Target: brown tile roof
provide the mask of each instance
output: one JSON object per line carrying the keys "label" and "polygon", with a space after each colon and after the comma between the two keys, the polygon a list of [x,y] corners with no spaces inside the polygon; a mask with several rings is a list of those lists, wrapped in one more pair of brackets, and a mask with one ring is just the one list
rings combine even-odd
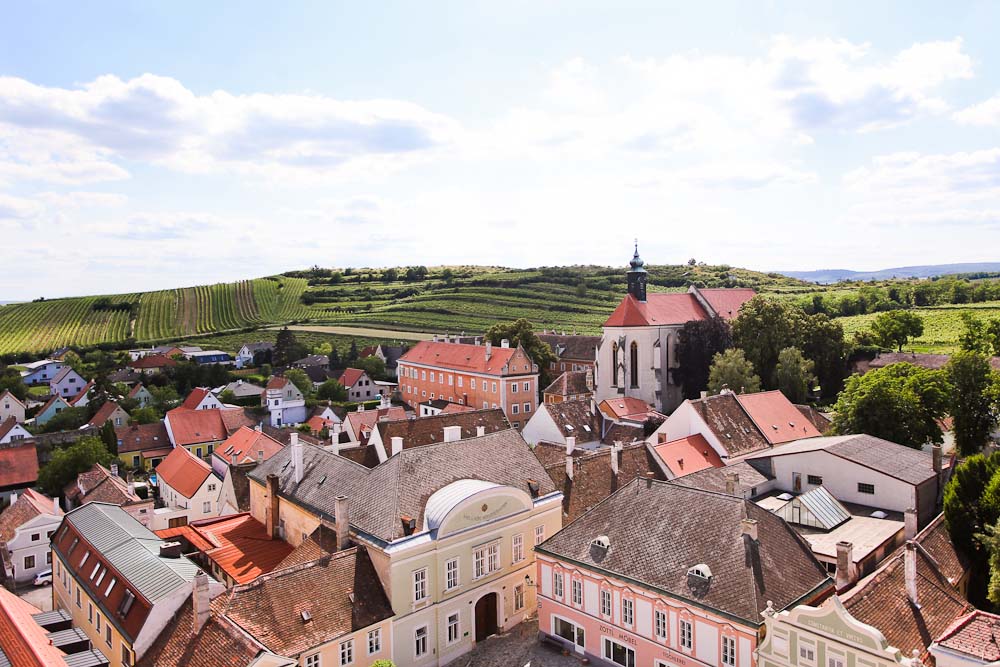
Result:
{"label": "brown tile roof", "polygon": [[356,463],[363,465],[368,468],[375,468],[380,462],[378,453],[373,445],[363,445],[359,446],[345,447],[339,450],[338,454],[343,457]]}
{"label": "brown tile roof", "polygon": [[614,423],[609,426],[605,426],[605,433],[601,440],[604,444],[610,445],[616,442],[627,443],[631,443],[638,440],[643,440],[645,436],[644,427],[633,424],[621,422],[623,423]]}
{"label": "brown tile roof", "polygon": [[809,420],[805,419],[796,407],[778,390],[747,394],[740,394],[735,397],[772,446],[800,439],[822,435]]}
{"label": "brown tile roof", "polygon": [[213,612],[198,634],[192,634],[194,619],[192,600],[189,596],[140,660],[136,663],[136,667],[246,667],[263,649],[259,646],[228,619],[219,614],[220,605],[218,599],[212,604]]}
{"label": "brown tile roof", "polygon": [[769,448],[769,442],[743,408],[734,393],[726,393],[690,401],[691,407],[706,422],[730,457],[734,457]]}
{"label": "brown tile roof", "polygon": [[[559,463],[564,463],[566,452],[566,445],[558,443],[554,443],[546,441],[540,441],[534,446],[533,450],[536,457],[545,467]],[[576,458],[589,454],[592,450],[587,450],[580,448],[575,448],[572,455]]]}
{"label": "brown tile roof", "polygon": [[570,361],[581,361],[593,363],[596,358],[596,352],[601,340],[601,336],[583,335],[572,335],[549,333],[542,333],[537,336],[542,341],[547,343],[559,359]]}
{"label": "brown tile roof", "polygon": [[100,427],[110,420],[115,412],[120,409],[116,402],[109,400],[102,405],[86,425],[96,427]]}
{"label": "brown tile roof", "polygon": [[243,426],[222,443],[215,448],[214,453],[228,464],[232,463],[234,456],[237,464],[252,462],[268,459],[283,448],[283,444],[264,433],[248,427]]}
{"label": "brown tile roof", "polygon": [[157,369],[167,367],[173,367],[177,365],[177,361],[171,358],[161,355],[147,355],[129,363],[128,366],[133,369]]}
{"label": "brown tile roof", "polygon": [[[347,634],[391,618],[393,611],[366,550],[359,546],[335,553],[315,561],[276,571],[258,578],[251,583],[234,587],[219,603],[219,609],[232,621],[272,651],[282,655],[296,655]],[[302,612],[308,612],[310,621],[304,622]]]}
{"label": "brown tile roof", "polygon": [[315,560],[337,551],[337,543],[335,529],[329,527],[324,523],[320,523],[307,539],[303,540],[275,569],[279,570]]}
{"label": "brown tile roof", "polygon": [[388,454],[390,449],[392,437],[403,437],[403,449],[443,442],[444,427],[460,426],[462,439],[477,436],[477,427],[484,426],[486,435],[511,428],[502,410],[498,409],[489,409],[466,412],[454,413],[377,423],[376,427]]}
{"label": "brown tile roof", "polygon": [[275,375],[270,378],[266,386],[266,389],[281,389],[285,387],[289,382],[287,379],[281,376],[277,376]]}
{"label": "brown tile roof", "polygon": [[981,663],[995,663],[1000,660],[1000,616],[980,610],[976,610],[954,622],[937,641],[938,646],[964,654]]}
{"label": "brown tile roof", "polygon": [[14,535],[15,530],[28,521],[44,514],[53,514],[57,516],[64,514],[61,509],[56,509],[52,499],[32,489],[25,489],[14,503],[6,508],[0,515],[0,543],[11,540]]}
{"label": "brown tile roof", "polygon": [[0,489],[11,487],[20,487],[31,486],[37,481],[39,468],[35,443],[13,447],[0,447]]}
{"label": "brown tile roof", "polygon": [[232,466],[228,466],[226,473],[227,477],[231,478],[231,482],[237,505],[237,510],[241,512],[246,512],[250,511],[250,483],[248,477],[249,472],[253,470],[257,464],[254,462],[241,465]]}
{"label": "brown tile roof", "polygon": [[[803,540],[780,518],[742,498],[688,488],[666,482],[636,479],[538,546],[535,550],[599,571],[603,571],[700,606],[725,614],[753,627],[761,625],[761,614],[771,600],[777,609],[808,602],[831,591],[833,583]],[[698,564],[706,564],[713,574],[707,585],[687,575],[688,569]],[[755,519],[758,539],[752,540],[743,534],[742,519]],[[611,546],[605,553],[590,546],[597,535],[607,535]]]}
{"label": "brown tile roof", "polygon": [[0,440],[7,436],[9,432],[19,425],[14,416],[12,415],[0,424]]}
{"label": "brown tile roof", "polygon": [[638,476],[645,477],[651,472],[656,479],[664,479],[661,469],[643,442],[623,447],[619,455],[619,471],[617,475],[613,473],[611,465],[612,448],[604,447],[574,458],[574,477],[570,480],[566,475],[565,453],[561,462],[546,466],[546,471],[556,487],[564,493],[563,503],[564,523],[573,521]]}
{"label": "brown tile roof", "polygon": [[201,520],[191,523],[191,528],[214,546],[210,550],[204,552],[207,558],[219,566],[231,579],[240,584],[247,583],[271,571],[292,552],[293,548],[286,541],[269,538],[265,526],[247,513]]}
{"label": "brown tile roof", "polygon": [[6,657],[5,663],[17,667],[57,667],[65,664],[65,654],[53,645],[48,636],[48,631],[41,627],[32,617],[42,611],[0,586],[0,657]]}
{"label": "brown tile roof", "polygon": [[116,505],[127,505],[145,503],[154,504],[152,499],[145,500],[139,497],[134,491],[130,491],[127,482],[109,472],[105,478],[97,483],[86,493],[79,497],[78,502],[82,504],[88,502],[104,502]]}
{"label": "brown tile roof", "polygon": [[956,548],[945,525],[943,512],[933,520],[914,538],[934,560],[937,564],[939,570],[951,584],[956,585],[970,572],[970,563],[968,558]]}
{"label": "brown tile roof", "polygon": [[408,419],[404,408],[397,406],[392,406],[388,408],[378,408],[373,410],[355,411],[347,413],[344,421],[350,425],[351,430],[361,442],[366,443],[370,434],[374,429],[376,424],[381,421],[392,421]]}
{"label": "brown tile roof", "polygon": [[557,403],[542,403],[537,410],[547,412],[563,437],[575,437],[578,443],[582,443],[596,441],[601,439],[601,420],[598,414],[592,411],[592,404],[590,400],[576,400]]}
{"label": "brown tile roof", "polygon": [[225,408],[220,410],[220,415],[228,435],[231,435],[243,427],[255,428],[260,423],[248,410],[239,408]]}
{"label": "brown tile roof", "polygon": [[618,398],[606,399],[598,405],[601,412],[605,414],[609,419],[616,420],[626,419],[631,417],[643,419],[652,409],[650,405],[640,399],[632,397],[622,397]]}
{"label": "brown tile roof", "polygon": [[830,428],[832,421],[814,407],[807,405],[796,404],[795,406],[799,411],[817,430],[821,434],[825,434]]}
{"label": "brown tile roof", "polygon": [[79,497],[84,495],[106,479],[111,474],[110,471],[99,464],[95,463],[88,470],[78,474],[76,480],[65,487],[63,492],[65,497],[70,500],[75,501]]}
{"label": "brown tile roof", "polygon": [[288,465],[291,455],[290,448],[286,448],[256,468],[249,476],[258,483],[265,485],[267,474],[278,474],[279,494],[314,512],[335,516],[334,498],[342,493],[350,499],[351,526],[387,541],[405,537],[400,516],[407,515],[415,519],[418,527],[422,526],[426,501],[432,493],[457,480],[476,479],[514,487],[530,494],[528,479],[538,481],[540,495],[551,493],[555,488],[545,471],[519,433],[511,429],[479,437],[406,449],[370,470],[359,464],[316,447],[303,447],[304,470],[301,483],[295,483],[293,467]]}
{"label": "brown tile roof", "polygon": [[719,468],[709,468],[687,475],[680,477],[670,482],[683,486],[721,493],[726,493],[726,474],[737,473],[740,490],[745,494],[756,495],[752,490],[766,484],[773,479],[769,474],[761,470],[750,461],[741,461]]}
{"label": "brown tile roof", "polygon": [[166,428],[161,420],[154,423],[119,427],[115,429],[116,435],[119,442],[118,450],[119,454],[131,452],[138,452],[169,447],[170,443]]}
{"label": "brown tile roof", "polygon": [[177,446],[170,453],[156,468],[157,476],[177,492],[188,498],[192,498],[212,472],[211,467],[202,460],[196,457],[183,447]]}
{"label": "brown tile roof", "polygon": [[841,597],[844,606],[856,619],[879,629],[891,645],[897,648],[906,656],[917,650],[923,657],[932,642],[939,636],[959,617],[971,611],[972,607],[948,581],[922,549],[916,549],[917,577],[917,598],[920,606],[912,604],[907,594],[905,582],[905,544],[882,563],[878,569]]}
{"label": "brown tile roof", "polygon": [[592,394],[593,390],[587,387],[585,371],[566,371],[559,375],[549,386],[545,388],[543,393],[562,396],[569,396],[583,394]]}

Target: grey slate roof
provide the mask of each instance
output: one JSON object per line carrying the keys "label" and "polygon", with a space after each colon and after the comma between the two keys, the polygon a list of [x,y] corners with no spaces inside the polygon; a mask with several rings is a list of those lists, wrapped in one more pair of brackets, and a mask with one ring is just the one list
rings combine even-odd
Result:
{"label": "grey slate roof", "polygon": [[596,352],[601,340],[601,336],[583,335],[569,335],[550,333],[538,334],[538,338],[549,345],[558,358],[569,360],[592,361],[596,360]]}
{"label": "grey slate roof", "polygon": [[104,503],[90,502],[68,513],[65,518],[136,590],[152,603],[168,596],[181,587],[189,587],[194,577],[200,570],[195,564],[184,558],[160,558],[159,547],[165,542],[118,506]]}
{"label": "grey slate roof", "polygon": [[528,479],[537,481],[540,495],[555,492],[555,486],[527,444],[516,430],[508,429],[479,437],[406,449],[372,469],[315,447],[303,446],[304,475],[300,483],[295,484],[290,448],[286,448],[257,467],[248,477],[265,485],[268,473],[279,476],[279,494],[295,502],[329,517],[334,517],[334,498],[342,494],[349,498],[352,526],[379,539],[389,541],[405,537],[400,516],[407,515],[416,519],[418,532],[423,526],[424,505],[431,494],[450,483],[462,479],[476,479],[514,487],[529,493]]}
{"label": "grey slate roof", "polygon": [[[541,552],[634,581],[641,585],[732,617],[757,628],[761,623],[761,614],[770,599],[779,610],[805,601],[833,584],[804,541],[780,518],[742,498],[685,487],[673,483],[635,479],[536,548]],[[706,563],[713,574],[707,585],[687,575],[690,567]],[[742,534],[741,519],[757,520],[758,539],[754,541]],[[605,553],[590,544],[599,534],[609,537],[610,547]]]}
{"label": "grey slate roof", "polygon": [[754,459],[773,457],[812,451],[823,450],[844,459],[875,470],[910,484],[919,484],[935,476],[932,465],[932,455],[928,453],[866,434],[810,438],[793,442],[777,447],[770,451],[750,457]]}

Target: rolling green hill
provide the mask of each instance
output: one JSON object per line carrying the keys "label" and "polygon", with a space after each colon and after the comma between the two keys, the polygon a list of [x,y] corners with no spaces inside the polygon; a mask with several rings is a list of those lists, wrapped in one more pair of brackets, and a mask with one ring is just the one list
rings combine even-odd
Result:
{"label": "rolling green hill", "polygon": [[[407,269],[315,269],[244,281],[142,293],[57,299],[0,306],[0,354],[47,352],[62,346],[133,345],[166,342],[209,333],[229,333],[294,322],[427,332],[481,331],[502,320],[526,317],[539,328],[595,333],[625,292],[625,269],[588,266],[546,268],[522,270],[493,267],[433,267],[407,276]],[[813,287],[795,279],[730,267],[700,265],[650,266],[649,291],[681,291],[692,283],[707,287],[748,286],[761,290],[801,295]]]}

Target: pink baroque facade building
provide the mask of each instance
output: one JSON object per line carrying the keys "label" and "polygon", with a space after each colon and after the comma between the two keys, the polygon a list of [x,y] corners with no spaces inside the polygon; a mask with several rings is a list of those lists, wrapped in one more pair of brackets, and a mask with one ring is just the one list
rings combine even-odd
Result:
{"label": "pink baroque facade building", "polygon": [[782,519],[739,497],[638,478],[536,548],[539,633],[597,664],[625,667],[754,667],[754,653],[764,623],[763,610],[818,602],[833,593],[833,583],[813,555]]}

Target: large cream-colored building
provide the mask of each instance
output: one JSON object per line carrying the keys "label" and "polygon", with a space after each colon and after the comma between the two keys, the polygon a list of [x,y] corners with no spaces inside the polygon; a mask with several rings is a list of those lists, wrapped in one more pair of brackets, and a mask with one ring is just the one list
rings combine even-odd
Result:
{"label": "large cream-colored building", "polygon": [[515,625],[531,614],[535,606],[533,546],[561,529],[561,495],[520,435],[512,429],[473,438],[405,449],[371,469],[313,446],[288,447],[250,473],[251,513],[274,534],[298,546],[322,524],[338,526],[338,550],[346,542],[366,547],[392,606],[391,657],[398,665],[443,665],[470,650],[479,640]]}

